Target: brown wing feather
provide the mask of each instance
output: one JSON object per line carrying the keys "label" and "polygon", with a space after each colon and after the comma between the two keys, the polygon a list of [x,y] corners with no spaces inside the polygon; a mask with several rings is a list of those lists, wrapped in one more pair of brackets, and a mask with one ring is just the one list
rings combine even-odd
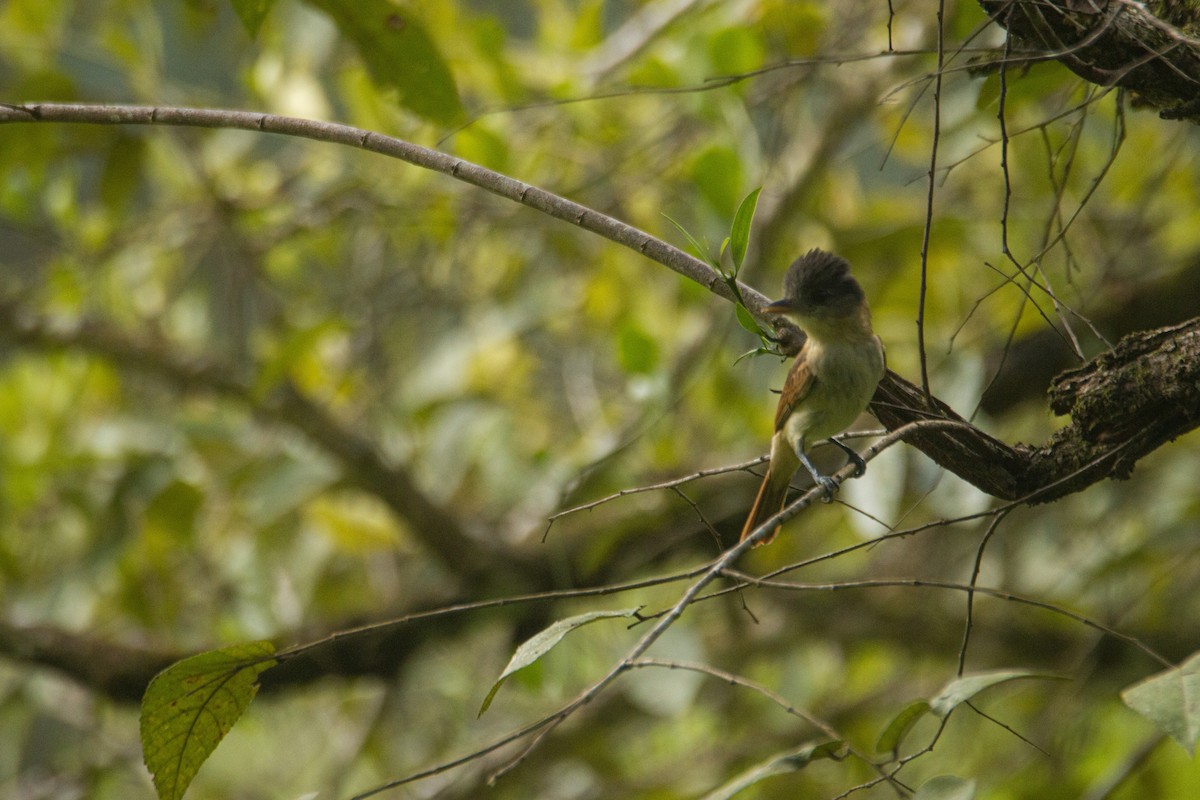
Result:
{"label": "brown wing feather", "polygon": [[794,408],[805,399],[811,390],[814,383],[813,376],[807,366],[807,353],[810,340],[806,340],[788,373],[778,402],[774,427],[775,431],[781,430]]}
{"label": "brown wing feather", "polygon": [[[745,538],[767,519],[782,509],[785,502],[791,477],[800,462],[780,432],[794,408],[807,397],[815,382],[806,364],[807,341],[789,371],[777,405],[775,424],[776,434],[772,441],[772,457],[756,498],[742,530],[741,539]],[[778,531],[778,527],[758,545],[770,543]]]}

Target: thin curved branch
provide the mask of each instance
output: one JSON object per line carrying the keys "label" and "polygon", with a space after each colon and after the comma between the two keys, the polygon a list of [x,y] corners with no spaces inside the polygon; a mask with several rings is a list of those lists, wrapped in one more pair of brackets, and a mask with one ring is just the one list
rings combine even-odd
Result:
{"label": "thin curved branch", "polygon": [[[1040,448],[1011,447],[972,426],[938,398],[928,395],[890,371],[876,393],[870,409],[890,431],[922,418],[954,421],[954,430],[916,430],[904,439],[946,468],[994,497],[1033,503],[1051,501],[1107,477],[1126,478],[1137,459],[1197,424],[1191,417],[1167,426],[1155,418],[1117,413],[1125,422],[1118,427],[1129,432],[1127,439],[1095,438],[1074,424],[1066,427]],[[39,122],[154,125],[246,129],[344,144],[389,156],[442,173],[583,228],[636,251],[730,301],[735,297],[720,275],[702,261],[630,225],[546,191],[453,156],[348,125],[252,112],[169,107],[77,104],[0,105],[0,123]],[[796,353],[804,337],[798,330],[776,320],[783,353]],[[749,311],[761,317],[768,299],[748,286],[739,287]],[[1073,57],[1086,51],[1110,32],[1089,29],[1074,49],[1062,47]],[[1184,372],[1176,368],[1158,375],[1158,387],[1177,382]],[[1004,2],[993,13],[1004,12],[1010,25],[1020,3]],[[1114,19],[1136,12],[1130,3],[1114,0],[1120,6],[1113,14]],[[1197,387],[1179,386],[1172,396],[1191,397]],[[1170,41],[1181,48],[1191,44],[1182,34]],[[1164,349],[1172,346],[1170,334],[1158,344]],[[1162,22],[1150,26],[1162,33]]]}
{"label": "thin curved branch", "polygon": [[[735,299],[721,276],[704,262],[655,237],[621,221],[550,192],[457,157],[379,133],[338,123],[239,110],[157,106],[90,104],[31,103],[27,104],[0,104],[0,124],[29,123],[74,123],[112,125],[154,125],[251,130],[350,146],[395,158],[451,177],[539,211],[587,230],[638,252],[701,285],[726,300]],[[748,309],[757,314],[770,301],[749,286],[740,287]]]}

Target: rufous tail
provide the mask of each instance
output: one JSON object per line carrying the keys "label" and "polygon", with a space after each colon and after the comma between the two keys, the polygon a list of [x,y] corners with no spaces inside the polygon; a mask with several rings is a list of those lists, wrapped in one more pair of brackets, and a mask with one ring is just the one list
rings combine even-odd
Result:
{"label": "rufous tail", "polygon": [[[773,476],[773,472],[769,467],[745,523],[739,541],[744,540],[768,519],[781,510],[785,504],[790,478],[781,480]],[[768,536],[756,543],[755,547],[767,544],[773,540],[779,531],[778,525]]]}

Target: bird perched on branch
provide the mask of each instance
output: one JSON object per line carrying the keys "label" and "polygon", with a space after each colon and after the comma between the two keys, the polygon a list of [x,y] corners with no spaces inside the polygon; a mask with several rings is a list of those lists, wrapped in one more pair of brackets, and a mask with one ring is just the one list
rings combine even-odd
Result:
{"label": "bird perched on branch", "polygon": [[[768,305],[764,311],[785,317],[805,332],[806,338],[787,376],[777,407],[769,466],[740,536],[743,540],[784,507],[790,480],[801,463],[830,500],[837,483],[817,470],[807,455],[807,448],[848,428],[866,407],[885,371],[885,352],[879,337],[873,332],[868,302],[845,259],[814,248],[796,260],[789,268],[785,278],[785,297]],[[857,476],[865,470],[865,464],[855,451],[832,439],[857,465]],[[759,544],[769,543],[778,532],[777,528]]]}

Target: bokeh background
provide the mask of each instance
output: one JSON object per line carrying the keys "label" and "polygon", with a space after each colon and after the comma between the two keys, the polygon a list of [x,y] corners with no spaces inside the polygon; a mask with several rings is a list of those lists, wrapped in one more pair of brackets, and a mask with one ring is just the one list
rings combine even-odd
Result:
{"label": "bokeh background", "polygon": [[[152,797],[137,738],[141,676],[190,653],[261,638],[286,647],[350,627],[458,603],[628,582],[695,569],[735,541],[759,479],[741,471],[620,498],[546,524],[550,514],[611,494],[763,455],[785,366],[777,357],[738,358],[758,346],[723,299],[619,245],[440,175],[349,148],[243,131],[41,124],[0,125],[0,796],[28,799]],[[1040,444],[1059,426],[1044,398],[1051,377],[1134,331],[1185,320],[1200,311],[1200,140],[1193,124],[1161,119],[1049,62],[993,68],[1005,38],[975,2],[945,2],[939,133],[934,138],[937,2],[470,0],[399,4],[277,0],[260,20],[247,3],[122,0],[12,0],[0,6],[0,102],[114,102],[247,109],[345,122],[446,151],[570,198],[686,248],[680,225],[717,255],[741,197],[763,186],[743,281],[776,297],[788,262],[812,246],[846,255],[867,292],[892,370],[919,381],[916,321],[932,147],[936,145],[924,334],[933,392],[1001,441]],[[673,605],[685,583],[446,615],[339,643],[290,670],[264,673],[262,694],[199,773],[189,798],[343,797],[467,753],[559,707],[616,663],[643,629],[608,619],[582,629],[503,687],[482,719],[478,707],[517,644],[555,619],[598,609]],[[1120,689],[1163,668],[1139,648],[1047,609],[977,596],[966,670],[1024,669],[1055,676],[996,687],[953,715],[933,747],[899,773],[909,787],[942,772],[975,779],[983,798],[1190,798],[1200,793],[1197,761],[1119,701]],[[694,604],[650,654],[741,674],[825,720],[865,753],[897,711],[955,678],[968,604],[960,591],[897,586],[827,591],[749,590]],[[1200,646],[1200,444],[1193,433],[1143,459],[1131,478],[1007,515],[987,542],[978,583],[1086,616],[1179,661]],[[385,797],[695,798],[821,733],[752,690],[689,671],[643,668],[624,676],[489,788],[485,780],[520,751],[503,749]],[[787,574],[797,582],[968,581],[997,502],[901,445],[885,452],[830,505],[811,508],[739,566],[756,574],[817,559]],[[838,797],[876,774],[854,758],[769,778],[739,797]],[[399,49],[352,24],[384,7],[405,37]],[[933,740],[937,721],[921,721],[900,755]],[[816,558],[910,527],[919,532],[825,559]],[[853,797],[896,797],[879,785]]]}

